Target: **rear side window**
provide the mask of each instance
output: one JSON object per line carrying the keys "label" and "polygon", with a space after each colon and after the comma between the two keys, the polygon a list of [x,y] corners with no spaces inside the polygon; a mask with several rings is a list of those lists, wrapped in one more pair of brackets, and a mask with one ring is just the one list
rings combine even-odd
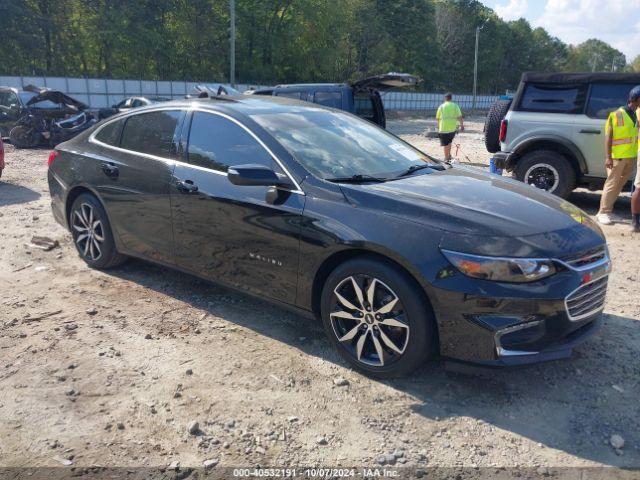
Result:
{"label": "rear side window", "polygon": [[341,92],[316,92],[314,96],[314,103],[329,107],[341,109],[342,105],[342,96]]}
{"label": "rear side window", "polygon": [[373,100],[369,94],[363,93],[361,94],[357,94],[354,99],[355,105],[355,113],[359,116],[375,123],[375,112],[373,104]]}
{"label": "rear side window", "polygon": [[586,85],[563,85],[527,84],[522,98],[520,104],[520,110],[538,112],[565,113],[571,114],[583,112],[586,88]]}
{"label": "rear side window", "polygon": [[302,92],[301,92],[300,92],[278,91],[280,92],[276,92],[276,96],[294,99],[300,100],[303,99],[302,94]]}
{"label": "rear side window", "polygon": [[626,104],[630,90],[636,85],[630,84],[606,84],[592,84],[586,111],[587,116],[594,118],[606,119],[610,112]]}
{"label": "rear side window", "polygon": [[231,121],[218,115],[201,112],[195,112],[192,120],[188,143],[188,160],[190,164],[219,171],[226,172],[231,165],[252,164],[259,164],[274,168],[273,160],[269,153],[243,128]]}
{"label": "rear side window", "polygon": [[121,144],[121,148],[165,158],[169,158],[171,146],[175,131],[181,112],[177,110],[165,110],[133,115],[127,118],[122,135]]}
{"label": "rear side window", "polygon": [[101,128],[97,134],[96,133],[95,139],[99,141],[108,145],[115,146],[119,146],[120,139],[120,135],[124,124],[124,120],[118,120],[110,123]]}

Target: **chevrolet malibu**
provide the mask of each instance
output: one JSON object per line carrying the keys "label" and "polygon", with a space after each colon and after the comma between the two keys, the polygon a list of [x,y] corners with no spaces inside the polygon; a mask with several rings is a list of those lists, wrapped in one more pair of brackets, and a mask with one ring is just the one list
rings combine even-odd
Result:
{"label": "chevrolet malibu", "polygon": [[332,344],[353,367],[378,378],[406,375],[432,356],[491,366],[511,366],[562,358],[598,329],[604,305],[610,264],[604,236],[585,213],[569,203],[529,186],[466,167],[439,162],[375,125],[344,112],[285,99],[245,96],[171,102],[145,107],[112,117],[58,147],[49,157],[48,179],[55,219],[70,230],[80,256],[91,268],[113,268],[129,257],[141,258],[253,294],[310,316],[319,317]]}

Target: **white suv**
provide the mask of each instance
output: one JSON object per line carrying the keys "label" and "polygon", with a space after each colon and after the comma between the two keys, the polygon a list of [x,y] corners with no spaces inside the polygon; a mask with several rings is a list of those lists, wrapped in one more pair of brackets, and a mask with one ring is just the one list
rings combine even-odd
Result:
{"label": "white suv", "polygon": [[604,129],[606,120],[610,112],[627,103],[629,91],[635,86],[640,84],[640,74],[610,73],[560,74],[536,73],[524,73],[518,90],[511,102],[505,101],[497,102],[490,112],[485,125],[485,142],[489,151],[496,154],[494,158],[497,166],[513,173],[517,179],[565,198],[577,187],[584,186],[594,190],[600,189],[606,178]]}

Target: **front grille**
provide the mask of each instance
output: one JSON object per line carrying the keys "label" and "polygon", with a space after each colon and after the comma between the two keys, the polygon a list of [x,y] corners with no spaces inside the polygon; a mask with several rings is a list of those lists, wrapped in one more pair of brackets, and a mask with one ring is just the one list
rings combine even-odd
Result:
{"label": "front grille", "polygon": [[582,269],[607,258],[607,253],[606,246],[602,246],[596,248],[563,258],[562,261],[574,269]]}
{"label": "front grille", "polygon": [[573,292],[566,298],[565,303],[570,320],[580,320],[598,312],[603,309],[605,300],[608,280],[606,276],[587,284],[583,285]]}

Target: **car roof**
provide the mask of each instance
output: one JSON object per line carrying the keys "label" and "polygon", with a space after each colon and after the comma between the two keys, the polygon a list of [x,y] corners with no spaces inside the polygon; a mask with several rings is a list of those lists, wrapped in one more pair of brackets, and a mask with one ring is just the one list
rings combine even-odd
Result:
{"label": "car roof", "polygon": [[555,73],[533,72],[524,72],[521,78],[521,82],[526,83],[572,84],[582,84],[607,82],[620,83],[633,83],[640,84],[640,73],[621,73],[609,72],[587,73]]}
{"label": "car roof", "polygon": [[135,112],[142,112],[148,110],[155,110],[164,106],[190,108],[194,106],[214,110],[234,111],[243,115],[278,113],[285,113],[294,111],[314,109],[319,110],[327,110],[325,108],[313,103],[282,97],[251,95],[238,95],[232,96],[225,95],[205,98],[194,98],[175,100],[166,102],[156,103],[136,109]]}

